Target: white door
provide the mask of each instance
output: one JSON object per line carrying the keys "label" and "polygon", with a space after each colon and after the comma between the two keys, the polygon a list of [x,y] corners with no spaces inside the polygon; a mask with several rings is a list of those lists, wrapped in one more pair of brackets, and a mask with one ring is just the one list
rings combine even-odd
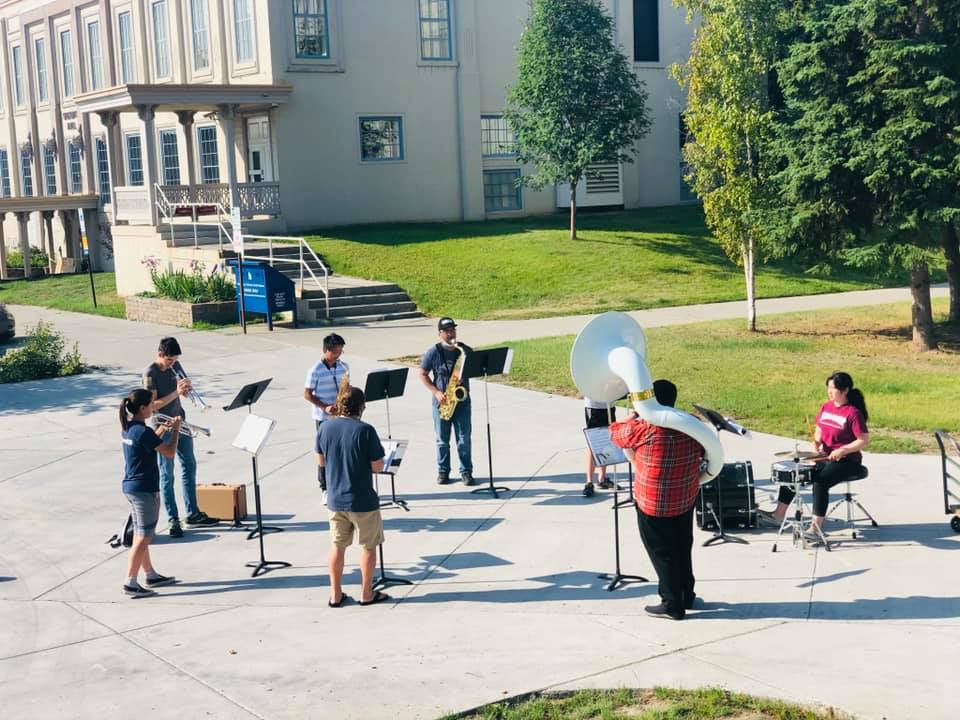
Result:
{"label": "white door", "polygon": [[247,122],[248,138],[248,182],[270,182],[274,181],[269,119],[267,116],[250,117]]}

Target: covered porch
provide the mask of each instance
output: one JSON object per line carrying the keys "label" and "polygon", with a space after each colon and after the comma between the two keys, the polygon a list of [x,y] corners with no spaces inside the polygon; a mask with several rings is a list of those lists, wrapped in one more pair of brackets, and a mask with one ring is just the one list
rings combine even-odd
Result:
{"label": "covered porch", "polygon": [[[282,214],[280,187],[273,135],[273,115],[278,106],[287,102],[292,87],[288,85],[160,85],[124,85],[76,96],[78,111],[98,114],[106,130],[106,147],[110,178],[109,200],[114,224],[156,225],[184,216],[195,219],[200,215],[229,215],[236,209],[242,218],[278,217]],[[184,140],[185,174],[178,164],[174,170],[166,166],[169,149],[163,146],[165,130],[157,130],[157,113],[175,114]],[[130,149],[125,154],[120,115],[136,113],[143,140],[137,169],[129,167]],[[218,133],[206,133],[211,127],[203,121],[213,121]],[[225,151],[222,159],[218,150],[221,139]]]}

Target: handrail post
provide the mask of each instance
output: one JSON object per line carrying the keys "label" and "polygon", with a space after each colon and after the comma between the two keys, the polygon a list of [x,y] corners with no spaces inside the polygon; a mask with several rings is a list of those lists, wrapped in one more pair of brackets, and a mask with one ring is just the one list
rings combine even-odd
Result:
{"label": "handrail post", "polygon": [[304,288],[304,271],[303,240],[301,239],[300,243],[298,243],[299,250],[300,272],[300,284],[301,296]]}

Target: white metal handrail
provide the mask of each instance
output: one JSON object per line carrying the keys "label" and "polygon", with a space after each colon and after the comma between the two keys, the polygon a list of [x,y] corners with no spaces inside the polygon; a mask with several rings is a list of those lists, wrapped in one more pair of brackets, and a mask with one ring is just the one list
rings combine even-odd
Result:
{"label": "white metal handrail", "polygon": [[[247,240],[254,240],[267,241],[268,247],[268,261],[271,266],[276,262],[298,263],[300,274],[299,282],[302,293],[305,280],[305,271],[324,294],[326,319],[330,319],[329,286],[329,269],[303,237],[250,235],[243,234],[244,245]],[[281,257],[275,257],[273,253],[273,243],[275,241],[292,241],[298,243],[299,255],[297,259]],[[322,283],[308,263],[310,258],[321,268],[323,277]],[[303,257],[306,251],[308,258]]]}
{"label": "white metal handrail", "polygon": [[[218,228],[218,249],[222,254],[225,236],[228,245],[232,238],[232,224],[229,230],[223,222],[230,223],[230,213],[218,202],[170,202],[160,185],[156,183],[157,199],[156,203],[158,211],[170,227],[171,242],[174,242],[174,226],[173,219],[178,208],[191,208],[191,224],[194,240],[194,248],[198,247],[198,237],[197,228],[201,226],[212,226]],[[215,222],[199,220],[198,207],[216,207],[217,217]]]}

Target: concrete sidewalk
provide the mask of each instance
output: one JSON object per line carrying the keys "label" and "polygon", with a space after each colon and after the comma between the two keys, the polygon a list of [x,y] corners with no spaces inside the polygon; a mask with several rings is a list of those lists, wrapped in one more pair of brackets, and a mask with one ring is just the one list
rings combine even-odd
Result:
{"label": "concrete sidewalk", "polygon": [[[774,532],[748,531],[749,544],[696,548],[694,560],[703,605],[680,624],[647,618],[641,608],[656,596],[655,584],[636,584],[608,593],[596,576],[613,568],[611,496],[580,497],[583,460],[580,404],[574,400],[490,384],[494,471],[511,490],[498,500],[434,484],[433,437],[427,395],[412,378],[404,397],[390,403],[393,436],[411,441],[396,483],[411,510],[386,509],[386,572],[415,584],[389,590],[395,602],[368,608],[327,609],[327,522],[316,485],[308,408],[301,398],[303,378],[327,329],[249,334],[191,332],[89,316],[16,308],[20,328],[44,316],[79,341],[83,354],[102,369],[85,376],[0,387],[0,696],[7,717],[100,717],[105,713],[145,713],[152,717],[363,718],[428,718],[539,688],[714,685],[797,701],[831,705],[866,718],[948,718],[954,716],[955,659],[960,635],[960,579],[952,564],[960,542],[943,517],[936,456],[867,456],[872,476],[855,489],[881,525],[854,542],[833,523],[834,551],[795,548],[786,540],[771,554]],[[257,544],[227,527],[189,531],[183,541],[160,537],[152,554],[159,569],[182,579],[157,598],[133,602],[120,595],[126,556],[102,544],[128,512],[122,494],[117,403],[153,355],[158,337],[175,331],[185,348],[184,365],[214,408],[226,403],[240,385],[266,376],[275,378],[255,411],[279,422],[260,460],[265,520],[286,530],[265,537],[266,557],[294,564],[253,580],[243,564],[257,558]],[[422,351],[435,337],[432,323],[348,330],[348,357],[357,385],[381,358]],[[244,415],[213,410],[189,419],[212,428],[213,438],[197,440],[200,482],[249,482],[249,459],[229,445]],[[751,440],[723,437],[729,460],[752,460],[757,478],[766,478],[774,452],[793,447],[789,439],[758,435]],[[620,512],[623,572],[652,575],[629,511]],[[471,343],[506,340],[510,323],[464,324],[462,336]],[[487,472],[483,404],[474,408],[474,455],[479,477]],[[357,597],[356,549],[348,552],[347,593]],[[364,417],[386,435],[384,406],[376,402]],[[584,319],[569,327],[556,322],[544,335],[577,331]]]}

